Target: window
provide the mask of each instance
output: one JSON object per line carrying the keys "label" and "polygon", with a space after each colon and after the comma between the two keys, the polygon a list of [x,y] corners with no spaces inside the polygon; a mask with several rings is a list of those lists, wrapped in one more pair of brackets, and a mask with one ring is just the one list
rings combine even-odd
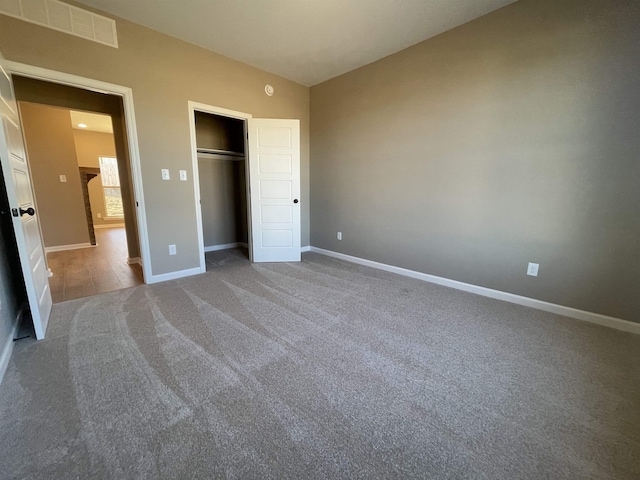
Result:
{"label": "window", "polygon": [[105,203],[106,210],[105,213],[105,218],[123,218],[123,207],[118,169],[117,159],[112,157],[99,157],[100,170]]}

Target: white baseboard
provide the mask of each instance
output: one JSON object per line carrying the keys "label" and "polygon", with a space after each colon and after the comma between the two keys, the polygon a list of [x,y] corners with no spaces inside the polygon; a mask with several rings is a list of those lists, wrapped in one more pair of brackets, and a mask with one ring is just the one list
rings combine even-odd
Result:
{"label": "white baseboard", "polygon": [[79,244],[73,244],[53,246],[49,247],[45,247],[45,253],[70,250],[87,248],[92,247],[96,247],[90,243],[81,243]]}
{"label": "white baseboard", "polygon": [[125,224],[123,223],[118,223],[116,224],[95,224],[93,225],[94,229],[114,228],[121,228],[125,227]]}
{"label": "white baseboard", "polygon": [[9,363],[10,358],[13,350],[14,344],[14,339],[16,335],[19,325],[22,313],[20,310],[14,321],[14,324],[9,333],[8,337],[3,346],[0,355],[0,385],[3,378]]}
{"label": "white baseboard", "polygon": [[140,257],[136,257],[130,258],[128,256],[127,260],[127,264],[131,265],[132,264],[137,264],[142,265],[142,262]]}
{"label": "white baseboard", "polygon": [[537,309],[605,326],[624,331],[640,334],[640,323],[633,322],[617,318],[560,305],[475,285],[419,272],[352,256],[311,246],[311,251],[350,262],[433,283],[483,296],[500,300]]}
{"label": "white baseboard", "polygon": [[199,267],[178,271],[165,273],[165,274],[152,275],[149,279],[145,278],[145,283],[152,284],[172,280],[194,275],[205,273],[206,270]]}
{"label": "white baseboard", "polygon": [[[235,242],[237,243],[221,244],[222,245],[206,246],[204,248],[204,253],[209,252],[216,251],[233,248],[240,247],[248,248],[248,244],[244,242]],[[301,252],[307,252],[311,251],[311,246],[305,246],[301,248]]]}
{"label": "white baseboard", "polygon": [[227,249],[234,248],[242,246],[247,247],[247,244],[243,242],[234,242],[236,243],[220,244],[221,245],[205,246],[204,248],[204,252],[209,252],[222,250]]}

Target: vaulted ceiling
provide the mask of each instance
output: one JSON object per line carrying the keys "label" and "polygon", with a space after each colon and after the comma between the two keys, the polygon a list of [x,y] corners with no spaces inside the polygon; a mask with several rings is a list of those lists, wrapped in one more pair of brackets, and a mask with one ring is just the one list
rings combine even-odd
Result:
{"label": "vaulted ceiling", "polygon": [[179,0],[80,0],[85,4],[306,85],[311,86],[389,55],[511,3],[516,0]]}

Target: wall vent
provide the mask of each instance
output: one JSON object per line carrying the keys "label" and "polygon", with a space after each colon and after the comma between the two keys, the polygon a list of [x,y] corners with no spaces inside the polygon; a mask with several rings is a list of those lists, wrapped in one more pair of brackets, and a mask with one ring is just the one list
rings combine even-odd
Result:
{"label": "wall vent", "polygon": [[62,2],[57,0],[0,0],[0,14],[2,14],[47,27],[116,48],[118,48],[116,25],[114,20]]}

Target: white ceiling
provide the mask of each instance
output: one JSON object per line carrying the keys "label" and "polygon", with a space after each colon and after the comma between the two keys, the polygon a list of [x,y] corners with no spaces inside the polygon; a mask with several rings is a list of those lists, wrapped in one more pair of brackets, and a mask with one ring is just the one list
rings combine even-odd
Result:
{"label": "white ceiling", "polygon": [[179,0],[79,0],[85,4],[295,81],[308,86],[314,85],[389,55],[511,3],[517,0]]}
{"label": "white ceiling", "polygon": [[[75,111],[71,110],[70,112],[72,128],[93,131],[104,133],[113,133],[111,117],[109,115],[97,114],[79,111]],[[77,125],[82,124],[88,125],[86,128],[82,128]]]}

